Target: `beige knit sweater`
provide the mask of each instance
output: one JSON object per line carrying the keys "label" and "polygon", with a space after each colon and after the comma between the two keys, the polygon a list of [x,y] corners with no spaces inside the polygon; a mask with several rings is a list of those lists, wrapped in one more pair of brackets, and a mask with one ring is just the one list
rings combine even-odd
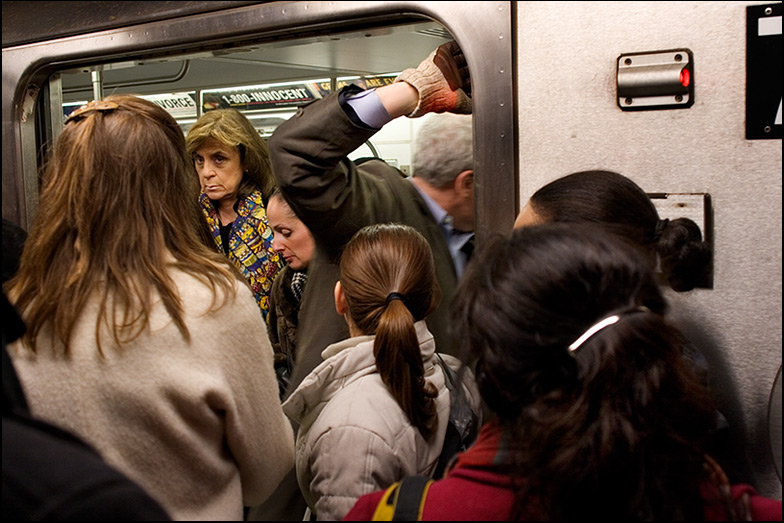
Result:
{"label": "beige knit sweater", "polygon": [[257,505],[269,496],[294,463],[294,441],[291,426],[281,410],[272,362],[273,358],[264,323],[250,289],[238,281],[235,294],[222,306],[209,310],[213,297],[209,287],[183,272],[174,271],[173,276],[180,293],[192,342],[185,341],[159,301],[154,304],[150,329],[119,350],[104,328],[101,345],[106,357],[99,355],[95,338],[97,302],[87,304],[74,332],[71,357],[67,358],[52,351],[47,330],[39,338],[37,357],[16,343],[9,349],[33,413],[82,436],[100,452],[106,460],[144,487],[176,519],[242,520],[244,505]]}

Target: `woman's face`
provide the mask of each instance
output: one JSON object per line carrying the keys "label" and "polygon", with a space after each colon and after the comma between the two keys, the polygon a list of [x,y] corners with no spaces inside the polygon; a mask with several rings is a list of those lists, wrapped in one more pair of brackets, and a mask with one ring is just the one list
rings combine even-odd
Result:
{"label": "woman's face", "polygon": [[243,169],[238,148],[225,145],[213,138],[206,138],[194,154],[194,162],[202,190],[210,199],[232,204],[237,200],[237,191],[243,176]]}
{"label": "woman's face", "polygon": [[291,268],[295,270],[303,270],[307,268],[313,254],[315,242],[307,226],[297,218],[279,195],[270,199],[267,208],[268,221],[274,232],[272,246],[275,251],[279,252]]}

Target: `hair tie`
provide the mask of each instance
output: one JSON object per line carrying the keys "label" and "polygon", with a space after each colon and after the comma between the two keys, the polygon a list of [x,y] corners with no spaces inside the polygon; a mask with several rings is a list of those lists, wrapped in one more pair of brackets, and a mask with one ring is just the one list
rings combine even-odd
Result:
{"label": "hair tie", "polygon": [[404,302],[405,305],[405,299],[403,295],[399,293],[395,292],[391,292],[386,298],[386,300],[387,306],[391,301],[395,300],[399,300]]}
{"label": "hair tie", "polygon": [[568,347],[571,354],[589,339],[598,332],[605,328],[618,322],[623,316],[638,312],[649,312],[649,308],[642,306],[638,306],[604,318],[590,327]]}
{"label": "hair tie", "polygon": [[670,219],[664,218],[666,219],[661,219],[657,221],[654,231],[654,241],[658,241],[662,233],[669,223]]}

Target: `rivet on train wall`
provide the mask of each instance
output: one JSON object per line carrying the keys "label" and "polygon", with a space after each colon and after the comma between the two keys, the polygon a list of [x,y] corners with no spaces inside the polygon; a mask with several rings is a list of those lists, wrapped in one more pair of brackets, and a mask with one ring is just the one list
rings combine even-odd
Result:
{"label": "rivet on train wall", "polygon": [[693,56],[689,49],[675,49],[663,51],[621,54],[617,61],[617,101],[620,108],[625,111],[660,109],[689,108],[694,102],[694,79]]}

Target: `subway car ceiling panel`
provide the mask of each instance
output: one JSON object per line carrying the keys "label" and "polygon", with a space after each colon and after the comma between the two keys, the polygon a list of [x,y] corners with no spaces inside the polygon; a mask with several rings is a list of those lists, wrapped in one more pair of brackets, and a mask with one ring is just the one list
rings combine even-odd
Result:
{"label": "subway car ceiling panel", "polygon": [[[167,109],[186,133],[204,111],[221,108],[234,108],[244,113],[263,137],[268,138],[277,126],[295,113],[296,107],[353,81],[367,87],[390,83],[399,72],[430,53],[434,48],[453,37],[436,22],[420,22],[390,27],[374,28],[280,42],[193,53],[179,57],[153,58],[93,65],[58,71],[64,120],[69,113],[96,96],[95,82],[99,81],[101,95],[132,93],[149,99]],[[411,157],[410,132],[394,133],[398,126],[379,134],[384,144],[367,143],[352,154],[352,159],[377,155],[408,173]]]}
{"label": "subway car ceiling panel", "polygon": [[387,27],[280,42],[208,51],[174,57],[154,58],[85,66],[61,71],[63,102],[72,102],[93,97],[92,71],[101,71],[104,95],[116,93],[156,94],[316,79],[352,76],[371,76],[396,72],[416,64],[412,62],[425,57],[437,46],[451,39],[449,33],[435,22],[423,22],[403,26]]}

